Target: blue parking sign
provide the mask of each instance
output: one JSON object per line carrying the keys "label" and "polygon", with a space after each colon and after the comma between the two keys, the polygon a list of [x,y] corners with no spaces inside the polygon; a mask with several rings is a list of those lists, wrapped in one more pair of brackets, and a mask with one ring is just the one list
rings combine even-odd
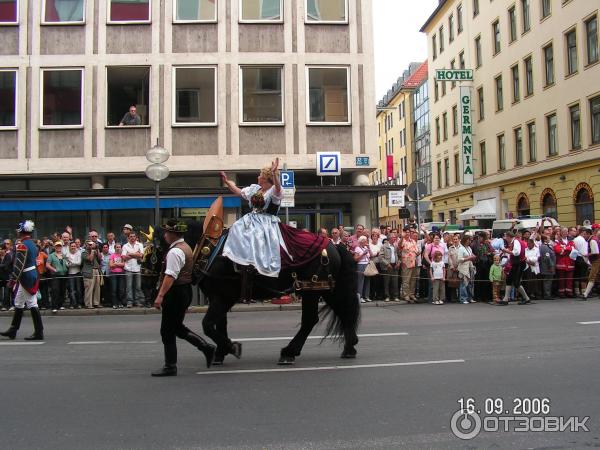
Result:
{"label": "blue parking sign", "polygon": [[282,187],[285,188],[295,188],[294,171],[281,171],[280,174],[280,182]]}

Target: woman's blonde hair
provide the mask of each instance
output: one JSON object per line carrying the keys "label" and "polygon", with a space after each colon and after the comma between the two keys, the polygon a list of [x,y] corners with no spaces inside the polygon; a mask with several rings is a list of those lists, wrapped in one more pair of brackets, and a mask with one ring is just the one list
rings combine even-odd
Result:
{"label": "woman's blonde hair", "polygon": [[270,168],[272,167],[265,167],[260,170],[260,176],[261,176],[268,180],[269,182],[273,183],[274,177],[273,170]]}

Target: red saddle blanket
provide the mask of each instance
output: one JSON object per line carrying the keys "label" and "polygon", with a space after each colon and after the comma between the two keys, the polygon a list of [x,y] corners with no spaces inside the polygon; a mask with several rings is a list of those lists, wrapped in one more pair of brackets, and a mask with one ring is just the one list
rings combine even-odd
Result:
{"label": "red saddle blanket", "polygon": [[300,230],[282,223],[279,224],[282,237],[289,254],[282,248],[280,249],[282,269],[287,269],[299,267],[305,265],[320,255],[323,249],[325,249],[330,242],[328,238],[312,233]]}

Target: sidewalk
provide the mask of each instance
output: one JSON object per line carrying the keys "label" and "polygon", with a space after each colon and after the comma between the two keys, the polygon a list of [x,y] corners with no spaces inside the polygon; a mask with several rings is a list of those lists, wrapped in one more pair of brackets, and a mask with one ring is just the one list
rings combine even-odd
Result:
{"label": "sidewalk", "polygon": [[[114,309],[111,307],[104,307],[95,309],[65,309],[53,314],[51,310],[40,310],[42,316],[90,316],[113,315],[147,315],[160,314],[160,312],[154,308],[144,308],[136,307],[132,308]],[[252,304],[237,304],[232,308],[232,312],[290,311],[301,310],[301,303],[299,302],[288,304],[273,304],[269,302],[259,302]],[[373,301],[370,303],[361,304],[361,308],[366,307],[385,307],[404,304],[401,302],[395,302]],[[188,313],[205,313],[209,307],[205,306],[192,306],[188,309]],[[0,317],[12,317],[12,311],[1,311]]]}

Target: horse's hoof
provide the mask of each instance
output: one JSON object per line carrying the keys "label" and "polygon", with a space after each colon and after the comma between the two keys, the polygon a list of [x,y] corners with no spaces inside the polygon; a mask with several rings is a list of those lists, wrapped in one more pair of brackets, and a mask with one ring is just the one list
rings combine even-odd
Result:
{"label": "horse's hoof", "polygon": [[342,352],[341,357],[343,359],[355,359],[357,354],[357,351],[354,349],[346,349]]}
{"label": "horse's hoof", "polygon": [[280,365],[293,365],[295,362],[295,357],[291,356],[281,356],[277,364]]}
{"label": "horse's hoof", "polygon": [[231,352],[235,358],[240,359],[242,354],[242,344],[238,342],[233,342],[232,344],[232,348]]}
{"label": "horse's hoof", "polygon": [[224,362],[224,356],[216,355],[212,363],[212,366],[222,366]]}

